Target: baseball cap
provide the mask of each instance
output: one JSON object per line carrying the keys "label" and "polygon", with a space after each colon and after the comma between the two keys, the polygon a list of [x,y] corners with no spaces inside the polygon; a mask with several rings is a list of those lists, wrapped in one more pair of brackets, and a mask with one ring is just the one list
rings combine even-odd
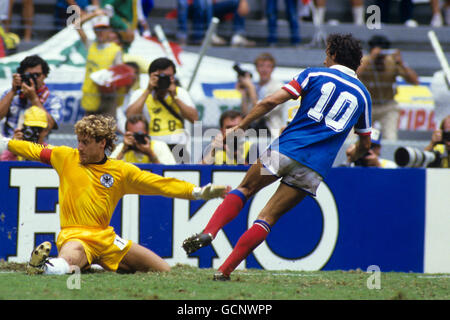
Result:
{"label": "baseball cap", "polygon": [[381,144],[381,140],[382,136],[381,131],[375,128],[372,128],[371,133],[371,140],[372,144],[382,145]]}
{"label": "baseball cap", "polygon": [[97,16],[94,21],[94,28],[109,27],[110,25],[110,21],[109,17],[105,15],[100,15],[102,16]]}
{"label": "baseball cap", "polygon": [[39,127],[46,128],[48,124],[46,111],[36,106],[32,106],[25,111],[24,116],[24,125],[31,127]]}

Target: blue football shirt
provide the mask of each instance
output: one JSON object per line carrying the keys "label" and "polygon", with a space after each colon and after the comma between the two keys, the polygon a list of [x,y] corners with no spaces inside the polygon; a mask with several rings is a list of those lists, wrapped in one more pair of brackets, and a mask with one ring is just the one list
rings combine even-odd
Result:
{"label": "blue football shirt", "polygon": [[329,68],[307,68],[282,88],[289,92],[296,100],[301,96],[300,106],[294,118],[278,138],[273,141],[270,147],[310,168],[325,177],[331,167],[338,152],[352,127],[355,127],[356,134],[370,135],[371,129],[371,97],[364,85],[358,79],[354,71],[342,65],[334,65]]}

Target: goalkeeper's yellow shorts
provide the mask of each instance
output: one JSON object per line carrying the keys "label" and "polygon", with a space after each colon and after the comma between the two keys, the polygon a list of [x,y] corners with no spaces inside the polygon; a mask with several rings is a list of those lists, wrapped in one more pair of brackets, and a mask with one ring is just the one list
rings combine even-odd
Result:
{"label": "goalkeeper's yellow shorts", "polygon": [[125,240],[119,237],[114,231],[113,227],[110,226],[105,229],[101,228],[80,226],[76,226],[72,227],[63,227],[60,232],[57,239],[57,247],[59,252],[62,246],[69,241],[77,241],[83,245],[89,265],[94,264],[100,264],[105,270],[115,271],[117,270],[120,262],[130,249],[132,244],[132,240]]}

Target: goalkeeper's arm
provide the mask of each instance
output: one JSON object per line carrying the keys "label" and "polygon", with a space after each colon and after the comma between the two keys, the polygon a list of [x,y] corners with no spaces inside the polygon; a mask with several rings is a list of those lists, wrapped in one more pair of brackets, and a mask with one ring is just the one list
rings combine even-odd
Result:
{"label": "goalkeeper's arm", "polygon": [[41,156],[43,150],[47,148],[43,145],[38,144],[27,141],[10,139],[9,138],[1,137],[0,140],[0,155],[3,151],[7,150],[28,160],[38,161],[42,161]]}

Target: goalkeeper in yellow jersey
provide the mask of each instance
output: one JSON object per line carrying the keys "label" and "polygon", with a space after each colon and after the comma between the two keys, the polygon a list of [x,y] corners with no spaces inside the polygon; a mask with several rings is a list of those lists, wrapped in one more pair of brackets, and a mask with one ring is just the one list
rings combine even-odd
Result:
{"label": "goalkeeper in yellow jersey", "polygon": [[50,148],[29,142],[0,137],[0,153],[6,148],[12,152],[27,159],[39,161],[51,165],[59,175],[59,197],[61,230],[57,238],[58,258],[47,259],[52,245],[48,242],[41,243],[32,253],[27,268],[28,274],[61,274],[70,273],[77,267],[82,270],[95,263],[110,271],[120,270],[129,272],[142,271],[169,271],[170,267],[163,259],[150,250],[129,240],[121,239],[109,224],[118,201],[126,194],[155,195],[193,200],[198,199],[207,200],[218,197],[223,197],[230,187],[209,185],[198,187],[190,183],[173,178],[167,178],[142,170],[130,163],[108,158],[105,153],[114,147],[116,124],[112,118],[100,115],[91,115],[83,118],[74,125],[78,141],[78,149],[62,146]]}

